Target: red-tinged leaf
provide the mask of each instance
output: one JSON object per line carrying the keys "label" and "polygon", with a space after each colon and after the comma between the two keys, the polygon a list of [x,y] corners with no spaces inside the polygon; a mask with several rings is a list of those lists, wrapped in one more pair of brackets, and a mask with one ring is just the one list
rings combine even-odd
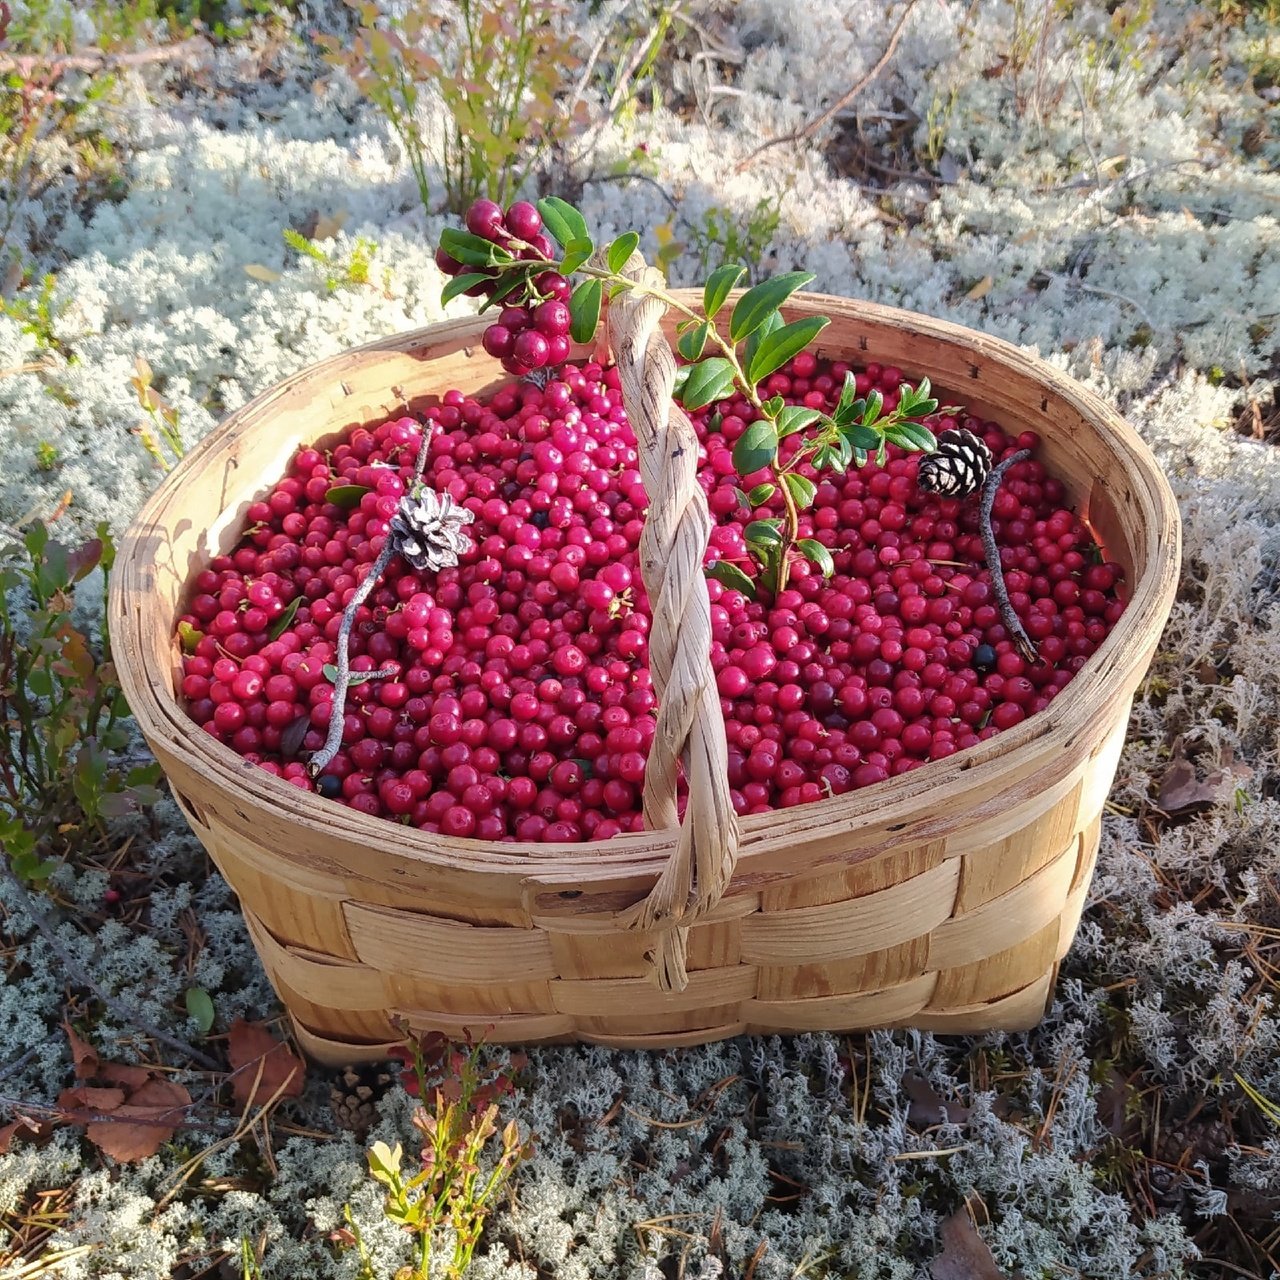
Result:
{"label": "red-tinged leaf", "polygon": [[943,1250],[932,1263],[930,1269],[932,1280],[1008,1280],[1007,1275],[998,1268],[987,1244],[983,1241],[965,1208],[961,1208],[942,1224],[940,1232]]}
{"label": "red-tinged leaf", "polygon": [[123,1089],[82,1086],[76,1088],[62,1090],[57,1100],[59,1108],[69,1111],[83,1110],[98,1113],[114,1112],[125,1102],[126,1094]]}
{"label": "red-tinged leaf", "polygon": [[96,1075],[98,1066],[98,1056],[96,1050],[74,1032],[69,1023],[63,1022],[73,1060],[76,1079],[89,1079]]}
{"label": "red-tinged leaf", "polygon": [[261,1107],[280,1091],[280,1097],[295,1097],[300,1095],[304,1087],[305,1071],[303,1063],[285,1044],[278,1040],[264,1027],[237,1019],[228,1031],[228,1053],[233,1072],[231,1079],[235,1100],[242,1107],[247,1103]]}
{"label": "red-tinged leaf", "polygon": [[20,1115],[12,1122],[0,1128],[0,1155],[7,1154],[14,1137],[20,1137],[27,1141],[42,1143],[48,1140],[54,1132],[54,1124],[47,1120]]}
{"label": "red-tinged leaf", "polygon": [[184,1087],[170,1080],[156,1078],[149,1081],[129,1096],[128,1102],[113,1113],[111,1119],[90,1124],[86,1129],[86,1135],[101,1151],[119,1161],[141,1160],[156,1154],[164,1143],[172,1137],[191,1102],[190,1095]]}
{"label": "red-tinged leaf", "polygon": [[147,1067],[108,1062],[100,1064],[96,1074],[97,1078],[121,1086],[127,1090],[135,1090],[146,1084],[152,1077],[152,1073]]}

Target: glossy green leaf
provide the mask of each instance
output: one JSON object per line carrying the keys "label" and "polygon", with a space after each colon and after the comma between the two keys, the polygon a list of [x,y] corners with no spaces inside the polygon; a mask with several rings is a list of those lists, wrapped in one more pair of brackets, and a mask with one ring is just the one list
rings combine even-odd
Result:
{"label": "glossy green leaf", "polygon": [[862,416],[862,425],[868,426],[878,421],[882,415],[883,407],[883,397],[880,391],[872,390],[867,397]]}
{"label": "glossy green leaf", "polygon": [[677,347],[680,355],[690,361],[696,361],[700,359],[706,344],[710,326],[706,322],[693,326],[680,336],[677,342]]}
{"label": "glossy green leaf", "polygon": [[764,504],[772,497],[776,490],[776,485],[767,482],[758,485],[751,489],[749,493],[745,495],[747,503],[753,509]]}
{"label": "glossy green leaf", "polygon": [[773,313],[797,290],[809,283],[816,277],[810,272],[791,272],[766,280],[746,292],[735,305],[730,322],[730,335],[733,341],[740,341],[756,330],[769,314]]}
{"label": "glossy green leaf", "polygon": [[492,279],[487,273],[465,273],[452,278],[442,289],[441,298],[442,304],[446,304],[455,298],[461,295],[474,286]]}
{"label": "glossy green leaf", "polygon": [[845,378],[833,417],[836,422],[841,424],[850,418],[855,402],[858,398],[856,388],[856,379],[854,373],[851,371],[846,373]]}
{"label": "glossy green leaf", "polygon": [[549,197],[538,201],[536,206],[542,218],[545,229],[562,247],[567,248],[573,239],[590,239],[589,228],[581,213],[573,206],[559,197]]}
{"label": "glossy green leaf", "polygon": [[609,247],[607,251],[606,259],[609,270],[615,274],[621,272],[632,254],[638,246],[640,238],[636,232],[630,231],[616,238]]}
{"label": "glossy green leaf", "polygon": [[835,570],[834,560],[829,549],[819,542],[813,539],[799,539],[796,545],[803,555],[818,566],[824,577],[831,577]]}
{"label": "glossy green leaf", "polygon": [[902,420],[886,431],[886,436],[891,442],[911,451],[933,452],[937,444],[931,431],[919,423]]}
{"label": "glossy green leaf", "polygon": [[806,510],[812,505],[816,492],[816,485],[806,477],[793,472],[783,473],[782,479],[793,501],[799,510]]}
{"label": "glossy green leaf", "polygon": [[841,436],[855,449],[869,450],[878,448],[881,442],[880,434],[876,431],[857,423],[853,423],[841,429]]}
{"label": "glossy green leaf", "polygon": [[728,360],[720,357],[712,357],[692,366],[688,377],[684,385],[681,399],[685,408],[692,411],[726,398],[732,393],[735,383],[733,367]]}
{"label": "glossy green leaf", "polygon": [[373,491],[369,487],[355,484],[333,486],[325,493],[325,501],[343,509],[352,509],[357,506],[364,495]]}
{"label": "glossy green leaf", "polygon": [[749,367],[761,342],[771,333],[782,327],[784,323],[779,313],[775,311],[767,315],[756,330],[748,337],[743,347],[742,363],[744,367]]}
{"label": "glossy green leaf", "polygon": [[[349,671],[348,686],[354,686],[371,680],[385,678],[379,671],[369,671],[359,672]],[[336,684],[338,677],[338,668],[333,664],[323,664],[322,673],[331,684]]]}
{"label": "glossy green leaf", "polygon": [[725,561],[719,561],[703,570],[707,576],[714,579],[729,589],[737,591],[752,601],[756,598],[755,584],[749,576],[736,566]]}
{"label": "glossy green leaf", "polygon": [[458,228],[448,227],[441,232],[440,245],[454,260],[469,266],[488,266],[513,260],[510,253],[489,241]]}
{"label": "glossy green leaf", "polygon": [[766,416],[776,420],[786,406],[786,403],[782,396],[776,395],[764,402],[763,409]]}
{"label": "glossy green leaf", "polygon": [[784,438],[805,428],[821,418],[822,414],[818,410],[799,406],[786,406],[778,416],[778,433],[780,438]]}
{"label": "glossy green leaf", "polygon": [[754,384],[758,383],[806,348],[830,322],[828,318],[819,316],[808,316],[784,325],[761,339],[753,356],[748,371],[748,378]]}
{"label": "glossy green leaf", "polygon": [[215,1014],[213,1002],[208,992],[202,988],[191,988],[185,992],[185,1004],[188,1013],[195,1022],[201,1034],[207,1034],[214,1026]]}
{"label": "glossy green leaf", "polygon": [[729,295],[747,271],[744,265],[734,263],[722,266],[711,274],[704,289],[704,310],[708,319],[713,319],[726,302]]}
{"label": "glossy green leaf", "polygon": [[560,273],[566,276],[572,275],[576,271],[591,257],[595,250],[594,243],[588,238],[579,238],[571,241],[565,249],[565,256],[560,265]]}
{"label": "glossy green leaf", "polygon": [[185,622],[180,622],[177,629],[181,648],[184,654],[193,655],[204,633]]}
{"label": "glossy green leaf", "polygon": [[287,630],[292,623],[298,611],[303,599],[302,595],[297,595],[271,625],[268,631],[269,639],[274,642]]}
{"label": "glossy green leaf", "polygon": [[775,546],[781,544],[782,536],[776,520],[757,520],[747,524],[743,531],[743,537],[748,544],[755,544],[759,546]]}
{"label": "glossy green leaf", "polygon": [[599,322],[602,302],[602,285],[598,279],[589,279],[584,281],[574,289],[570,299],[571,328],[570,335],[575,343],[587,343],[594,339]]}
{"label": "glossy green leaf", "polygon": [[750,424],[736,442],[733,451],[733,463],[739,475],[748,476],[771,464],[777,456],[778,444],[778,435],[775,424],[767,420],[759,420]]}

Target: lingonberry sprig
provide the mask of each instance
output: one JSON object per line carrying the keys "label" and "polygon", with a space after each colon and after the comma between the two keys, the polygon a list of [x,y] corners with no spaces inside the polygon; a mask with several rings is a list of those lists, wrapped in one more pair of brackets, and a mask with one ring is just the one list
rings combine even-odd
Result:
{"label": "lingonberry sprig", "polygon": [[[605,301],[627,291],[654,297],[684,317],[678,326],[677,348],[685,361],[676,383],[676,397],[691,413],[739,393],[758,413],[733,446],[733,463],[745,486],[740,499],[753,509],[781,495],[784,515],[752,520],[743,533],[761,585],[775,594],[785,589],[793,554],[810,559],[828,578],[835,571],[831,552],[816,539],[800,537],[800,514],[813,505],[817,486],[800,468],[841,472],[875,455],[883,463],[888,443],[910,451],[932,452],[936,439],[924,420],[940,411],[926,378],[915,389],[903,382],[893,402],[876,390],[860,396],[854,373],[847,375],[834,411],[786,404],[781,396],[760,394],[766,379],[807,348],[830,322],[826,316],[805,316],[786,323],[780,308],[815,277],[809,272],[792,272],[770,278],[741,293],[723,320],[730,296],[747,270],[741,264],[727,264],[714,271],[704,286],[701,310],[687,305],[665,289],[637,282],[623,273],[641,238],[634,230],[616,237],[600,255],[581,212],[554,196],[536,203],[516,202],[505,212],[493,201],[475,201],[466,215],[466,230],[445,228],[436,257],[440,269],[455,277],[442,292],[444,302],[462,294],[487,297],[483,310],[502,304],[499,320],[484,333],[483,346],[511,372],[525,377],[565,361],[572,342],[589,343],[595,336]],[[754,598],[757,584],[736,565],[721,561],[707,571],[723,583]]]}

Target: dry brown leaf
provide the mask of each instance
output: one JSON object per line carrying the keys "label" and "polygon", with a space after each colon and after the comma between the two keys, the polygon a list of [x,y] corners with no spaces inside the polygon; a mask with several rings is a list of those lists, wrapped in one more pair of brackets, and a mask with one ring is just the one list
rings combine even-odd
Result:
{"label": "dry brown leaf", "polygon": [[247,275],[256,280],[266,283],[275,283],[281,279],[281,274],[263,265],[254,263],[245,265],[244,270]]}
{"label": "dry brown leaf", "polygon": [[152,1072],[146,1067],[107,1062],[100,1064],[96,1073],[96,1077],[129,1090],[137,1089],[152,1078]]}
{"label": "dry brown leaf", "polygon": [[32,1117],[20,1116],[9,1124],[0,1127],[0,1155],[7,1154],[14,1137],[21,1135],[25,1140],[40,1141],[48,1138],[53,1131],[52,1123]]}
{"label": "dry brown leaf", "polygon": [[95,1049],[77,1035],[68,1023],[64,1021],[64,1026],[73,1060],[74,1071],[77,1079],[88,1079],[96,1074],[98,1066],[98,1056]]}
{"label": "dry brown leaf", "polygon": [[75,1088],[62,1090],[57,1100],[57,1106],[68,1111],[83,1110],[100,1113],[116,1111],[125,1101],[126,1095],[123,1089],[115,1088],[103,1088],[91,1086],[82,1086]]}
{"label": "dry brown leaf", "polygon": [[979,300],[986,296],[991,290],[994,284],[994,278],[990,275],[986,275],[965,294],[966,298],[970,300]]}
{"label": "dry brown leaf", "polygon": [[961,1208],[943,1223],[940,1232],[943,1250],[932,1263],[930,1269],[932,1280],[1010,1280],[997,1266],[988,1246],[981,1238],[966,1209]]}
{"label": "dry brown leaf", "polygon": [[[278,1040],[264,1027],[237,1019],[228,1031],[228,1051],[233,1073],[232,1079],[233,1095],[242,1108],[247,1102],[260,1106],[266,1103],[281,1089],[281,1097],[296,1097],[302,1093],[305,1075],[304,1064],[286,1045]],[[259,1081],[255,1090],[254,1084],[256,1077]]]}
{"label": "dry brown leaf", "polygon": [[129,1096],[128,1102],[113,1113],[111,1120],[92,1123],[87,1126],[86,1135],[101,1151],[120,1161],[144,1159],[157,1153],[162,1145],[173,1136],[191,1099],[186,1089],[173,1081],[153,1078]]}
{"label": "dry brown leaf", "polygon": [[920,1073],[912,1072],[903,1077],[903,1087],[909,1098],[908,1122],[917,1128],[921,1129],[944,1123],[963,1124],[967,1122],[970,1114],[970,1108],[959,1103],[945,1100]]}
{"label": "dry brown leaf", "polygon": [[1236,760],[1229,749],[1224,750],[1219,767],[1200,777],[1194,765],[1184,754],[1182,741],[1179,737],[1171,748],[1172,761],[1160,782],[1157,797],[1157,805],[1165,814],[1178,814],[1201,805],[1220,802],[1242,781],[1252,776],[1252,768]]}
{"label": "dry brown leaf", "polygon": [[330,239],[337,235],[346,223],[348,216],[347,211],[340,211],[332,216],[321,215],[317,217],[314,229],[309,238],[315,241],[322,241]]}

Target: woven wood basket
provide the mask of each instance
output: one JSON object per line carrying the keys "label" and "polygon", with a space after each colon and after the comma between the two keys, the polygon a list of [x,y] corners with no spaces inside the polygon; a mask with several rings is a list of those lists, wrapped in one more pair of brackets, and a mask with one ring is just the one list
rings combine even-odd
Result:
{"label": "woven wood basket", "polygon": [[[722,720],[710,673],[708,605],[700,567],[709,521],[693,472],[690,426],[670,399],[672,319],[653,301],[613,306],[609,330],[652,504],[641,561],[654,612],[650,659],[663,710],[645,790],[647,832],[592,845],[490,845],[419,832],[319,800],[254,768],[190,723],[175,692],[181,671],[173,631],[194,574],[237,541],[247,506],[284,473],[294,450],[388,415],[425,410],[448,387],[483,392],[505,379],[478,345],[484,319],[444,323],[338,355],[289,378],[234,414],[186,458],[149,501],[123,541],[113,580],[109,622],[124,692],[192,827],[238,895],[258,951],[306,1051],[324,1063],[378,1058],[396,1037],[391,1018],[458,1036],[466,1029],[499,1042],[576,1041],[645,1048],[691,1045],[737,1034],[912,1025],[950,1034],[1030,1027],[1043,1015],[1058,965],[1076,932],[1098,847],[1100,815],[1117,767],[1132,697],[1150,662],[1174,596],[1180,548],[1179,516],[1164,478],[1138,436],[1097,396],[1006,343],[927,317],[829,297],[796,295],[787,318],[818,311],[833,318],[818,344],[824,354],[896,365],[1007,428],[1042,433],[1042,453],[1109,554],[1126,569],[1130,605],[1109,638],[1050,708],[979,746],[866,790],[737,822],[728,803]],[[671,786],[679,756],[692,782],[685,828],[677,827]]]}

